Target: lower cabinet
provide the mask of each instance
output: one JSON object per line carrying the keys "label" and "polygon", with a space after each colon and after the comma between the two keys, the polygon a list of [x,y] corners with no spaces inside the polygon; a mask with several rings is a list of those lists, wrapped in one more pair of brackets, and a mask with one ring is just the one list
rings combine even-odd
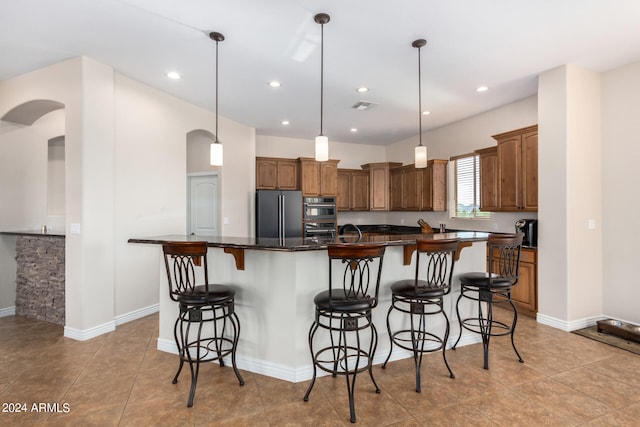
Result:
{"label": "lower cabinet", "polygon": [[537,283],[537,250],[529,248],[522,248],[521,255],[519,278],[518,284],[512,288],[512,300],[515,302],[518,309],[518,313],[530,316],[535,317],[537,312],[538,288]]}
{"label": "lower cabinet", "polygon": [[[532,317],[536,317],[538,300],[537,283],[537,249],[522,247],[521,254],[519,276],[518,283],[512,288],[511,297],[517,308],[519,315],[524,315]],[[494,257],[499,256],[495,252]]]}

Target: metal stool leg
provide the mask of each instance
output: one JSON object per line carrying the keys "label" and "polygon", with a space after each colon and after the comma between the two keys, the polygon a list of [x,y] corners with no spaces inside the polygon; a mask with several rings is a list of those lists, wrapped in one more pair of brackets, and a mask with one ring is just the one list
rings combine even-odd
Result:
{"label": "metal stool leg", "polygon": [[455,377],[448,363],[446,356],[446,344],[447,344],[450,331],[450,327],[449,320],[445,312],[441,306],[441,311],[445,318],[445,334],[443,339],[442,348],[443,359],[446,366],[450,374],[450,378],[454,379]]}
{"label": "metal stool leg", "polygon": [[386,369],[386,366],[391,356],[393,348],[393,337],[390,325],[390,316],[394,306],[393,296],[392,298],[392,302],[387,313],[386,321],[386,325],[390,342],[390,348],[389,353],[385,361],[382,366],[382,369]]}
{"label": "metal stool leg", "polygon": [[234,311],[230,317],[232,325],[233,331],[233,339],[231,356],[232,364],[233,369],[241,387],[245,384],[244,380],[239,371],[237,367],[236,360],[236,355],[237,345],[239,340],[240,330],[240,323],[237,315]]}
{"label": "metal stool leg", "polygon": [[459,335],[456,341],[452,347],[453,350],[455,350],[461,338],[463,327],[463,321],[460,315],[459,309],[459,305],[461,300],[463,297],[464,293],[464,289],[461,289],[460,294],[457,299],[456,304],[456,314],[458,319],[459,325]]}
{"label": "metal stool leg", "polygon": [[511,305],[513,312],[513,320],[510,333],[512,346],[518,358],[520,363],[524,363],[524,361],[518,351],[515,345],[514,338],[514,334],[517,322],[517,310],[514,304],[509,295],[509,299],[508,300],[510,305]]}
{"label": "metal stool leg", "polygon": [[313,338],[319,326],[318,322],[315,320],[310,329],[308,337],[309,347],[311,355],[313,368],[313,373],[311,382],[305,394],[303,399],[305,402],[309,400],[309,396],[314,386],[316,380],[317,372],[317,360],[313,350]]}

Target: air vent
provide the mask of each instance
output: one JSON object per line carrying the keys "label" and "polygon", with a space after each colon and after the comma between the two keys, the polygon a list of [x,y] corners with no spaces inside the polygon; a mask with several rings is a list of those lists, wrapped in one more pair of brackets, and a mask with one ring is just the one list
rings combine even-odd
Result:
{"label": "air vent", "polygon": [[368,110],[372,108],[376,105],[376,103],[364,101],[359,101],[351,107],[354,109],[364,111],[364,110]]}

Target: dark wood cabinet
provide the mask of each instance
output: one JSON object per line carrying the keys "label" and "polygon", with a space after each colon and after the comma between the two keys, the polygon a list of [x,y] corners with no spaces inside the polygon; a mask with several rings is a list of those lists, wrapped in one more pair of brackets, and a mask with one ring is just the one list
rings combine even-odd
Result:
{"label": "dark wood cabinet", "polygon": [[338,190],[338,179],[337,168],[338,160],[329,160],[325,162],[319,162],[311,158],[298,158],[301,190],[304,196],[337,196]]}
{"label": "dark wood cabinet", "polygon": [[363,165],[361,167],[369,173],[369,183],[370,195],[369,210],[374,211],[388,211],[390,208],[390,170],[402,166],[402,163],[386,162],[381,162],[379,163],[371,163]]}
{"label": "dark wood cabinet", "polygon": [[369,210],[369,172],[361,169],[338,169],[337,176],[337,209],[344,211],[348,210],[357,211],[364,211]]}
{"label": "dark wood cabinet", "polygon": [[390,170],[390,210],[395,211],[401,210],[410,211],[447,211],[446,168],[448,161],[444,160],[429,160],[426,168],[416,169],[414,164],[407,165]]}
{"label": "dark wood cabinet", "polygon": [[538,211],[538,136],[537,125],[492,136],[497,142],[498,197],[500,211]]}
{"label": "dark wood cabinet", "polygon": [[420,211],[447,211],[447,168],[448,160],[443,160],[435,159],[427,162],[427,168],[423,169],[421,197]]}
{"label": "dark wood cabinet", "polygon": [[278,158],[256,157],[256,189],[271,189],[294,190],[299,189],[298,178],[298,162],[294,159]]}
{"label": "dark wood cabinet", "polygon": [[[511,297],[518,310],[518,314],[534,317],[536,316],[538,304],[537,267],[537,249],[531,248],[522,248],[521,253],[519,276],[518,283],[512,288]],[[498,256],[494,251],[494,258]]]}
{"label": "dark wood cabinet", "polygon": [[480,167],[480,210],[486,212],[499,211],[498,174],[498,168],[497,147],[489,147],[475,152],[479,155]]}

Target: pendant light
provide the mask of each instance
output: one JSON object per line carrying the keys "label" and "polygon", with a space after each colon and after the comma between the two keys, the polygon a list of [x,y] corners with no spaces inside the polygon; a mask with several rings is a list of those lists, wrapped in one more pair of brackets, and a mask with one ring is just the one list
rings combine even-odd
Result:
{"label": "pendant light", "polygon": [[320,114],[320,134],[315,139],[315,160],[320,162],[329,160],[328,149],[328,138],[323,135],[323,60],[324,56],[323,51],[324,25],[330,21],[330,16],[325,13],[317,13],[314,18],[315,22],[321,25],[321,67]]}
{"label": "pendant light", "polygon": [[418,115],[419,121],[419,145],[415,147],[415,168],[426,168],[427,164],[427,147],[422,144],[422,118],[421,95],[421,60],[420,49],[428,43],[425,39],[417,39],[412,44],[413,47],[418,49],[418,81],[419,103]]}
{"label": "pendant light", "polygon": [[223,148],[218,139],[218,61],[218,44],[225,39],[221,33],[215,32],[210,32],[209,37],[216,42],[216,59],[215,82],[215,93],[216,91],[215,100],[215,140],[210,147],[210,164],[213,166],[223,166]]}

